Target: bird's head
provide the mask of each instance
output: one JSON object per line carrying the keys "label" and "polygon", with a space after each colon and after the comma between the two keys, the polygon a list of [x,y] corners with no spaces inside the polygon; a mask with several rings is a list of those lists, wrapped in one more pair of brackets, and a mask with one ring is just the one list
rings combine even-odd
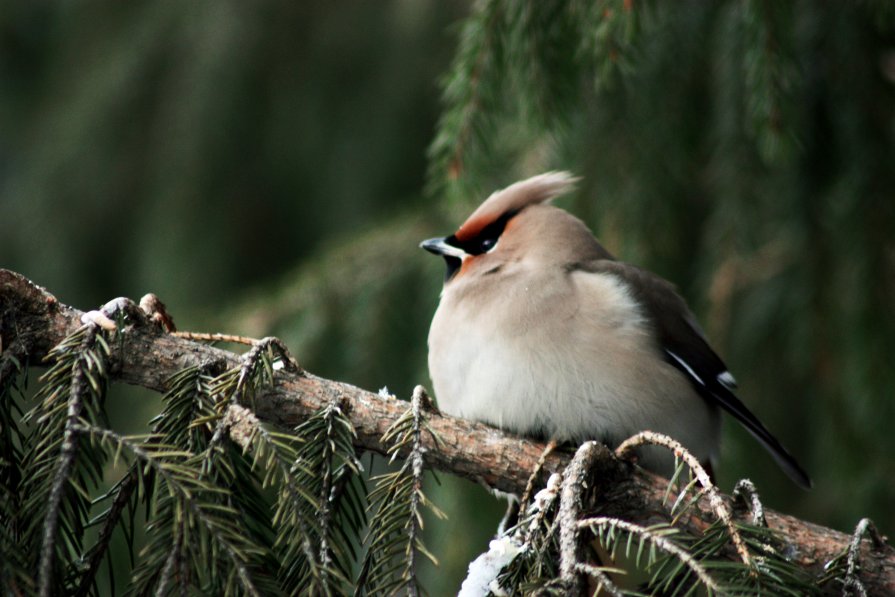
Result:
{"label": "bird's head", "polygon": [[576,256],[591,257],[601,250],[584,224],[563,210],[547,205],[552,199],[571,191],[578,179],[566,172],[549,172],[513,184],[490,195],[451,236],[423,240],[420,247],[445,259],[447,267],[445,283],[498,273],[507,265],[525,260],[538,263],[572,261]]}

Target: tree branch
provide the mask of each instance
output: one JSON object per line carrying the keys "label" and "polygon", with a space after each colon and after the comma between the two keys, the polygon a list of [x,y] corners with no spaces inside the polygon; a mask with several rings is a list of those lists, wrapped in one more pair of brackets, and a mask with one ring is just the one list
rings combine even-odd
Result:
{"label": "tree branch", "polygon": [[[522,493],[545,448],[542,443],[521,439],[484,425],[434,413],[429,416],[429,427],[443,440],[437,444],[429,434],[423,434],[427,464],[433,468],[471,479],[501,491]],[[278,385],[249,405],[261,420],[291,429],[317,410],[337,399],[345,408],[356,430],[358,448],[383,453],[388,449],[381,441],[382,434],[407,410],[408,402],[386,398],[344,383],[324,379],[303,371],[278,371]],[[17,273],[0,269],[0,358],[8,352],[33,364],[41,362],[53,346],[81,325],[82,312],[61,303],[48,292]],[[161,326],[146,322],[124,329],[121,349],[113,353],[113,379],[159,391],[166,390],[166,379],[186,367],[214,363],[225,369],[242,365],[239,355],[162,332]],[[667,519],[665,493],[668,481],[614,458],[606,448],[598,445],[600,492],[596,514],[614,516],[646,526]],[[788,544],[794,560],[818,578],[823,574],[823,565],[850,548],[851,536],[769,510],[765,513],[768,526],[781,532]],[[875,546],[866,540],[861,549],[859,578],[870,594],[895,594],[895,550],[888,546]],[[697,535],[716,519],[706,499],[696,504],[690,517],[680,523]],[[570,455],[556,450],[547,456],[541,470],[542,483],[550,473],[560,471],[569,463]],[[838,594],[843,588],[830,582],[825,588],[829,594]]]}

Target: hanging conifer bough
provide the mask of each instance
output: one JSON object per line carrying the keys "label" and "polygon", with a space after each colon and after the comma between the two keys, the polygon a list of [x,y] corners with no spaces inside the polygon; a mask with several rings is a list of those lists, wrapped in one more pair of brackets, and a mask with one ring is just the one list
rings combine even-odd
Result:
{"label": "hanging conifer bough", "polygon": [[[106,586],[141,595],[421,594],[417,565],[422,557],[435,561],[441,547],[422,543],[424,515],[441,513],[422,491],[425,470],[455,474],[501,491],[527,495],[515,525],[503,531],[471,566],[461,594],[662,594],[895,595],[895,552],[867,518],[849,536],[765,509],[753,484],[745,480],[726,498],[683,447],[662,436],[639,434],[613,452],[589,441],[572,454],[437,413],[419,387],[406,402],[314,376],[299,367],[281,342],[214,334],[179,337],[159,300],[116,299],[97,312],[81,313],[12,271],[0,272],[0,592],[17,595],[96,594],[119,545],[125,545],[127,578],[110,578]],[[773,209],[801,214],[792,244],[769,242],[729,270],[767,270],[765,263],[786,264],[813,233],[850,251],[890,241],[886,226],[864,226],[864,215],[849,220],[860,235],[831,234],[822,198],[839,210],[842,197],[866,201],[856,213],[881,217],[891,200],[891,123],[883,106],[865,105],[880,93],[855,93],[829,108],[821,85],[834,86],[844,76],[860,90],[881,84],[867,65],[893,33],[891,6],[883,1],[820,9],[754,0],[686,5],[626,0],[478,0],[461,28],[458,51],[443,84],[444,110],[430,150],[429,190],[454,201],[481,198],[477,189],[553,166],[601,174],[600,183],[630,200],[607,207],[606,219],[660,222],[641,231],[660,246],[684,246],[670,235],[691,233],[693,220],[709,222],[706,242],[714,243],[741,225],[760,236],[761,197],[774,196]],[[142,435],[124,435],[111,426],[105,410],[115,399],[114,382],[138,385],[162,394],[163,407]],[[657,478],[626,461],[628,449],[646,443],[666,447],[679,459],[672,480]],[[781,163],[847,174],[840,183],[805,192]],[[818,48],[828,43],[856,49],[862,69],[842,69]],[[364,451],[383,455],[390,470],[367,481],[360,457]],[[883,327],[861,315],[880,310],[858,308],[844,327],[873,334]],[[243,356],[191,340],[235,341],[253,345]],[[853,280],[851,264],[841,272],[820,253],[825,278]],[[743,174],[774,189],[800,189],[790,194],[743,190]],[[867,136],[866,152],[845,151],[837,139]],[[706,208],[708,192],[733,199],[713,213]],[[874,362],[866,353],[845,364],[850,371]],[[865,292],[867,298],[889,307],[883,292]],[[726,305],[731,287],[719,283],[717,293]],[[857,281],[875,286],[881,277],[867,274]],[[665,78],[679,69],[693,70],[686,78]],[[36,393],[26,386],[39,368]],[[798,22],[798,11],[812,12],[807,22]],[[817,33],[827,23],[832,42]],[[875,39],[860,35],[871,22]],[[816,155],[799,153],[813,141]],[[814,112],[799,116],[801,103]]]}
{"label": "hanging conifer bough", "polygon": [[421,594],[416,573],[418,555],[425,556],[437,565],[437,558],[426,549],[422,541],[423,519],[423,507],[442,519],[444,515],[423,493],[423,475],[425,471],[423,433],[430,434],[437,446],[439,439],[426,424],[426,410],[432,411],[432,405],[422,386],[417,386],[412,395],[409,409],[382,435],[382,441],[389,446],[387,452],[392,463],[399,454],[406,454],[405,462],[398,471],[377,476],[372,480],[377,486],[369,495],[370,507],[374,510],[366,540],[367,550],[354,595],[404,594],[417,595]]}
{"label": "hanging conifer bough", "polygon": [[[667,21],[687,21],[700,30],[719,20],[726,29],[724,59],[730,59],[743,92],[738,117],[743,119],[743,129],[757,153],[767,164],[790,156],[799,143],[794,124],[797,71],[793,48],[787,47],[794,20],[794,7],[751,0],[722,6],[688,6],[685,11],[658,3],[627,0],[550,0],[539,2],[508,2],[504,0],[478,0],[460,32],[459,47],[450,70],[442,81],[444,109],[430,150],[429,191],[436,196],[446,193],[454,199],[477,195],[489,171],[531,166],[551,154],[576,151],[575,143],[585,142],[569,126],[574,123],[580,128],[604,103],[606,111],[625,117],[612,103],[625,100],[626,84],[636,89],[639,69],[656,67],[642,64],[645,53],[673,51],[680,23]],[[603,125],[597,121],[586,124],[603,134]],[[867,12],[878,10],[882,21],[886,10],[882,5]]]}

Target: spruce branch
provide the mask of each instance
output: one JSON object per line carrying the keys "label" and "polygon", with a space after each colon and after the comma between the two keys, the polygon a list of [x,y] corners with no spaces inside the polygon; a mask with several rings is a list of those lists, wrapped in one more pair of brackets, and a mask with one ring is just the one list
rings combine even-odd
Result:
{"label": "spruce branch", "polygon": [[252,470],[260,470],[262,488],[278,488],[272,523],[277,532],[272,547],[277,556],[280,580],[284,586],[293,588],[303,586],[313,593],[327,595],[332,594],[332,578],[339,578],[337,574],[324,569],[313,544],[313,538],[320,535],[314,515],[318,504],[312,490],[301,483],[299,475],[314,476],[298,456],[299,444],[304,443],[303,438],[268,430],[248,411],[237,405],[230,405],[228,412],[232,418],[234,413],[240,412],[236,430],[237,442],[252,455]]}
{"label": "spruce branch", "polygon": [[[658,433],[646,431],[635,435],[621,443],[616,450],[616,455],[622,458],[635,448],[644,445],[653,445],[665,447],[674,452],[675,457],[685,462],[701,485],[715,513],[728,529],[732,541],[743,563],[747,566],[752,567],[751,555],[735,524],[732,512],[700,462],[676,440]],[[685,494],[687,490],[682,490],[681,495]]]}
{"label": "spruce branch", "polygon": [[17,544],[16,537],[20,531],[20,485],[22,481],[22,448],[27,440],[26,434],[16,422],[21,418],[21,407],[16,395],[21,393],[18,378],[25,373],[25,368],[17,355],[23,354],[22,348],[13,344],[0,353],[0,592],[14,594],[34,590],[34,582],[25,555]]}
{"label": "spruce branch", "polygon": [[440,442],[426,423],[427,411],[432,409],[430,400],[420,385],[414,389],[409,409],[383,435],[382,442],[389,445],[388,454],[393,462],[403,450],[410,453],[398,471],[377,476],[373,480],[377,486],[369,496],[371,509],[375,508],[366,540],[367,552],[356,585],[355,595],[397,594],[402,591],[414,596],[420,594],[416,566],[419,553],[437,565],[437,560],[423,543],[421,533],[423,526],[423,507],[442,519],[444,515],[423,493],[424,454],[426,450],[422,441],[423,431],[427,432],[436,443]]}
{"label": "spruce branch", "polygon": [[797,67],[789,56],[791,52],[782,46],[787,36],[782,33],[792,26],[784,21],[789,15],[787,5],[759,0],[749,0],[741,4],[742,29],[745,40],[742,67],[745,81],[744,88],[747,92],[745,107],[748,129],[755,139],[759,155],[769,163],[787,156],[796,142],[792,126],[793,119],[788,113],[793,111],[793,97],[792,82],[796,80]]}
{"label": "spruce branch", "polygon": [[[243,531],[238,522],[237,512],[216,499],[227,491],[211,484],[201,478],[193,456],[170,445],[159,443],[154,435],[127,437],[110,430],[83,423],[76,426],[76,431],[89,437],[110,452],[120,454],[125,451],[154,472],[163,483],[158,489],[163,503],[158,510],[169,510],[173,516],[169,519],[160,515],[147,526],[151,529],[163,530],[163,534],[174,531],[174,536],[162,542],[173,549],[177,544],[177,532],[197,531],[213,542],[211,547],[221,549],[231,563],[235,581],[250,595],[260,595],[251,566],[253,558],[263,553]],[[157,577],[162,584],[168,582],[160,573],[168,568],[168,549],[161,549],[162,563]],[[136,574],[135,580],[151,581],[157,575],[144,572]],[[207,554],[206,543],[199,537],[197,546],[191,547]],[[197,565],[209,561],[207,557],[200,557],[192,564]],[[143,551],[152,551],[152,542]]]}
{"label": "spruce branch", "polygon": [[[584,586],[582,573],[596,580],[599,589],[613,595],[622,595],[621,590],[610,577],[607,568],[590,564],[583,556],[582,542],[580,535],[582,514],[587,504],[591,502],[596,491],[594,483],[600,480],[609,452],[599,449],[598,442],[586,442],[579,447],[564,473],[559,510],[557,514],[557,522],[559,526],[559,581],[564,589],[578,593],[582,591]],[[601,535],[602,544],[614,554],[615,548],[611,541],[613,533]],[[608,518],[599,520],[618,520]]]}
{"label": "spruce branch", "polygon": [[[438,443],[426,432],[420,436],[427,466],[466,477],[507,492],[522,493],[545,445],[514,437],[485,426],[431,412],[426,418],[428,426],[443,440]],[[322,379],[306,372],[302,375],[279,371],[275,386],[265,388],[255,401],[254,413],[262,422],[288,428],[296,426],[338,396],[356,432],[355,449],[386,453],[390,447],[382,442],[382,435],[406,412],[406,403],[383,398],[344,383]],[[123,350],[116,351],[110,373],[112,379],[166,392],[168,378],[189,366],[212,367],[219,371],[242,365],[239,355],[162,333],[158,326],[135,324],[121,329]],[[81,312],[58,302],[54,297],[18,274],[0,269],[0,336],[6,349],[17,344],[28,347],[28,353],[16,355],[22,362],[39,363],[61,339],[80,327]],[[595,497],[599,506],[599,514],[647,526],[664,519],[664,500],[668,481],[635,468],[629,464],[606,457]],[[824,574],[823,565],[842,553],[851,542],[850,536],[769,510],[764,511],[768,526],[779,538],[778,552],[787,554],[790,567],[797,566],[807,576],[816,579]],[[886,546],[864,554],[857,574],[870,594],[895,593],[895,552]],[[718,520],[713,510],[701,502],[691,506],[688,516],[679,518],[675,528],[699,538]],[[545,459],[542,479],[562,470],[569,460],[569,455],[556,451]],[[825,595],[841,590],[832,581],[820,587]],[[399,450],[403,458],[410,450]],[[199,421],[197,431],[206,424]]]}
{"label": "spruce branch", "polygon": [[282,552],[283,572],[289,586],[304,586],[308,574],[317,574],[326,591],[336,593],[345,592],[350,584],[351,569],[356,556],[352,544],[360,542],[359,535],[366,522],[363,512],[361,495],[365,492],[360,475],[362,467],[354,452],[354,430],[338,400],[333,400],[293,431],[300,442],[294,452],[286,481],[302,489],[301,499],[290,503],[296,521],[300,522],[307,539],[300,552],[295,549],[294,534],[279,525],[275,548]]}
{"label": "spruce branch", "polygon": [[129,471],[110,491],[104,498],[112,497],[112,501],[108,509],[91,521],[91,525],[103,522],[96,541],[85,554],[86,565],[78,582],[78,589],[75,595],[81,597],[88,595],[94,584],[101,563],[108,554],[108,550],[114,531],[122,521],[122,516],[128,508],[131,512],[131,528],[133,528],[133,502],[139,483],[140,467],[132,466]]}
{"label": "spruce branch", "polygon": [[217,416],[203,419],[207,421],[217,418],[217,424],[206,448],[205,471],[211,471],[222,442],[230,430],[225,414],[229,406],[252,401],[256,393],[274,384],[275,369],[280,365],[285,366],[291,372],[300,374],[301,370],[282,341],[276,338],[269,337],[259,340],[242,358],[242,364],[237,368],[232,368],[209,382],[210,395]]}
{"label": "spruce branch", "polygon": [[580,41],[578,55],[590,61],[594,71],[593,77],[594,85],[598,90],[611,87],[620,75],[628,74],[633,68],[640,17],[641,6],[635,7],[631,0],[600,0],[596,1],[574,0],[570,4],[569,9],[575,17],[574,22],[578,25],[577,37]]}
{"label": "spruce branch", "polygon": [[[317,493],[319,540],[319,558],[325,567],[336,566],[344,579],[348,578],[355,554],[351,545],[366,522],[360,494],[365,493],[360,475],[362,468],[353,448],[354,429],[344,415],[339,401],[334,401],[318,414],[323,426],[315,433],[311,433],[314,419],[296,429],[296,435],[307,439],[299,452],[297,462],[313,462],[315,458],[312,451],[320,453],[316,458],[319,463],[314,469],[314,478],[308,480],[308,486],[312,486],[311,480],[320,486]],[[336,525],[336,521],[348,523]]]}
{"label": "spruce branch", "polygon": [[507,6],[509,26],[509,45],[515,50],[508,53],[508,61],[517,60],[510,69],[511,76],[521,79],[517,84],[522,105],[520,121],[528,123],[537,130],[547,130],[566,119],[578,96],[579,89],[578,80],[579,73],[576,63],[567,59],[575,54],[576,26],[566,2],[538,2],[511,3]]}
{"label": "spruce branch", "polygon": [[[644,553],[644,546],[648,544],[676,558],[692,572],[709,594],[724,592],[721,586],[715,581],[704,567],[685,549],[670,539],[678,530],[662,525],[650,527],[644,527],[611,517],[594,517],[577,521],[578,529],[590,529],[613,555],[621,544],[623,534],[628,534],[628,539],[625,543],[626,556],[630,556],[632,545],[630,538],[637,537],[639,541],[636,551],[636,562],[639,566]],[[647,568],[655,565],[658,559],[653,551],[646,550]],[[671,580],[685,581],[687,579],[670,576]],[[667,591],[670,587],[665,586],[663,590]]]}
{"label": "spruce branch", "polygon": [[[13,533],[4,523],[0,528],[0,591],[5,595],[30,595],[35,593],[35,584],[25,554],[19,550]],[[6,512],[6,506],[3,502],[8,499],[8,496],[0,496],[0,506],[4,507],[4,516]],[[3,521],[8,520],[5,516]]]}
{"label": "spruce branch", "polygon": [[455,59],[442,83],[442,101],[444,108],[429,150],[428,193],[434,196],[451,190],[450,196],[470,193],[504,146],[510,146],[510,154],[532,158],[531,146],[554,148],[554,137],[562,137],[563,128],[582,112],[581,100],[589,78],[598,90],[609,87],[612,82],[632,70],[639,39],[640,7],[627,0],[509,2],[505,0],[479,0],[462,26]]}
{"label": "spruce branch", "polygon": [[[348,574],[354,555],[351,549],[351,534],[347,533],[333,545],[331,523],[332,506],[331,495],[333,475],[341,482],[350,482],[348,469],[357,475],[360,467],[354,455],[353,430],[340,413],[337,405],[332,404],[297,428],[295,437],[266,430],[254,414],[239,403],[253,401],[254,396],[274,383],[275,373],[279,368],[301,376],[301,370],[283,343],[277,338],[264,338],[242,357],[242,363],[209,381],[208,388],[215,413],[200,419],[207,424],[216,421],[213,433],[204,450],[203,471],[207,475],[224,473],[229,486],[242,484],[249,476],[230,473],[240,462],[227,460],[224,443],[228,438],[240,446],[243,453],[252,452],[251,470],[261,473],[261,487],[275,486],[279,488],[272,524],[276,530],[271,547],[277,555],[280,580],[285,587],[304,587],[316,594],[336,594],[349,585]],[[338,508],[357,500],[356,493],[348,492],[345,502],[335,504]],[[327,431],[321,436],[314,436],[308,429],[317,429],[320,422]],[[355,523],[356,533],[364,525],[362,520]],[[324,480],[322,489],[315,490],[320,479]]]}
{"label": "spruce branch", "polygon": [[[223,467],[217,467],[219,457],[226,453],[225,441],[233,435],[231,425],[234,421],[242,420],[230,409],[244,401],[252,402],[255,394],[274,383],[276,351],[285,362],[292,364],[291,369],[298,370],[282,342],[274,338],[265,338],[254,345],[242,358],[241,364],[226,371],[209,382],[208,387],[211,411],[208,415],[200,419],[204,424],[216,423],[210,439],[204,447],[203,468],[203,475],[214,475],[229,469],[232,482],[241,483],[243,479],[231,473],[236,463],[226,462]],[[248,442],[248,438],[235,438],[242,446]],[[251,423],[247,420],[241,421],[245,423]]]}
{"label": "spruce branch", "polygon": [[606,568],[601,566],[596,566],[586,562],[579,562],[575,564],[575,571],[593,578],[598,584],[600,593],[604,592],[613,597],[623,597],[624,593],[611,579]]}
{"label": "spruce branch", "polygon": [[[25,504],[25,512],[34,517],[30,522],[33,534],[40,533],[37,574],[38,595],[49,596],[54,589],[54,582],[64,582],[62,578],[56,578],[57,571],[67,562],[65,549],[80,553],[81,535],[90,506],[82,488],[85,472],[94,484],[98,484],[104,455],[93,454],[83,458],[80,472],[75,465],[79,447],[78,427],[83,416],[90,422],[102,419],[101,406],[107,383],[109,347],[96,325],[88,322],[63,340],[49,355],[58,361],[46,374],[40,403],[26,415],[38,424],[33,436],[38,438],[26,475],[32,492]],[[46,493],[41,493],[39,487],[48,484]],[[41,503],[42,496],[46,496],[46,504]],[[30,475],[43,475],[42,479]]]}
{"label": "spruce branch", "polygon": [[213,384],[216,379],[212,373],[218,368],[216,363],[211,365],[196,365],[187,367],[171,375],[165,382],[166,391],[162,399],[165,406],[162,412],[151,421],[153,432],[159,434],[165,442],[175,446],[184,451],[195,454],[205,449],[209,435],[212,431],[211,423],[217,417],[214,409]]}
{"label": "spruce branch", "polygon": [[267,337],[258,341],[243,358],[243,364],[239,371],[238,378],[235,391],[231,393],[229,399],[231,403],[237,404],[244,401],[246,389],[250,385],[253,393],[265,385],[272,385],[274,381],[274,371],[276,362],[282,363],[289,371],[300,374],[301,370],[285,345],[280,339],[273,337]]}
{"label": "spruce branch", "polygon": [[[818,588],[820,582],[807,574],[793,560],[792,547],[775,530],[742,522],[737,522],[737,529],[751,555],[752,566],[746,566],[740,561],[729,561],[726,556],[731,550],[728,530],[722,521],[718,520],[704,532],[700,538],[689,546],[690,553],[713,571],[714,575],[730,589],[735,587],[737,591],[776,595],[790,595],[794,597],[804,597],[821,594]],[[667,576],[671,559],[655,572]]]}
{"label": "spruce branch", "polygon": [[493,132],[488,114],[494,113],[502,80],[498,75],[503,54],[504,37],[501,28],[504,23],[503,4],[502,0],[478,0],[474,6],[472,14],[462,26],[458,51],[448,74],[442,81],[442,101],[444,108],[437,127],[437,133],[428,150],[430,168],[428,174],[428,193],[437,196],[452,183],[469,177],[465,167],[470,150],[482,145]]}
{"label": "spruce branch", "polygon": [[27,440],[25,434],[15,422],[21,417],[21,410],[15,395],[22,392],[17,379],[27,372],[19,356],[27,353],[18,342],[4,348],[0,334],[0,592],[11,595],[34,594],[35,583],[26,555],[20,548],[16,540],[19,529],[20,504],[19,493],[21,480],[22,447]]}
{"label": "spruce branch", "polygon": [[[268,505],[255,488],[249,466],[224,442],[228,437],[244,447],[246,439],[239,434],[251,434],[250,424],[251,412],[243,409],[246,415],[238,416],[229,397],[236,389],[241,368],[236,366],[215,377],[213,373],[221,368],[218,362],[204,366],[188,367],[170,378],[167,383],[169,389],[164,398],[165,410],[153,420],[153,429],[162,439],[191,457],[201,467],[200,481],[215,487],[225,487],[229,490],[208,496],[215,507],[228,508],[240,513],[233,522],[245,536],[262,550],[266,544],[265,534],[271,532],[265,528]],[[191,569],[190,546],[184,541],[191,527],[181,518],[172,521],[171,516],[181,505],[162,495],[154,528],[164,531],[156,534],[157,542],[169,542],[169,552],[165,561],[151,555],[134,577],[145,592],[155,581],[157,595],[166,592],[175,575],[182,590],[197,582],[207,571]],[[228,591],[232,585],[226,578],[233,573],[242,574],[239,569],[220,562],[211,562],[223,572],[212,575],[207,590]],[[251,385],[251,392],[256,391],[254,384],[265,376],[268,367],[252,367],[259,375],[246,375],[244,383]],[[271,579],[255,574],[255,580],[272,587]],[[259,552],[258,567],[268,567],[259,561],[263,559]],[[223,416],[219,414],[218,408],[225,408]]]}

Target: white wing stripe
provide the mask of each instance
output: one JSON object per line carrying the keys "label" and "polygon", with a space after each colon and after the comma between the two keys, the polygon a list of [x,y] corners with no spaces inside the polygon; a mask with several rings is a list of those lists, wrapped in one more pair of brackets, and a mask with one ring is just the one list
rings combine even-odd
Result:
{"label": "white wing stripe", "polygon": [[704,386],[706,385],[704,382],[686,362],[677,355],[671,351],[666,349],[665,352],[669,355],[686,370],[688,374],[702,385]]}

